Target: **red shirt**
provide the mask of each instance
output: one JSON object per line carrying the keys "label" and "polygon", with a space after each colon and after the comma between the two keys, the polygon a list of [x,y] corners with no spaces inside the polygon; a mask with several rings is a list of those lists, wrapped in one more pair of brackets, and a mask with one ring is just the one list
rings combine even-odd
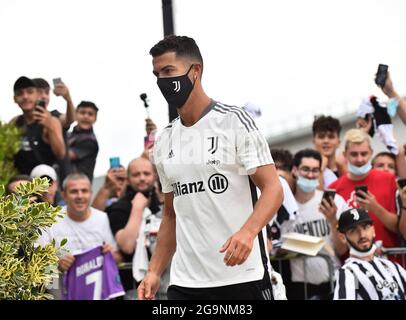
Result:
{"label": "red shirt", "polygon": [[[335,189],[337,193],[343,197],[347,202],[348,206],[354,208],[359,207],[355,200],[355,186],[366,185],[369,192],[373,194],[379,204],[391,213],[396,214],[395,194],[397,189],[395,176],[391,173],[379,170],[372,169],[363,180],[355,181],[350,180],[347,175],[343,175],[329,186],[330,189]],[[398,247],[400,243],[398,235],[386,228],[382,222],[376,216],[372,211],[368,211],[369,215],[374,222],[377,240],[383,240],[383,247]]]}

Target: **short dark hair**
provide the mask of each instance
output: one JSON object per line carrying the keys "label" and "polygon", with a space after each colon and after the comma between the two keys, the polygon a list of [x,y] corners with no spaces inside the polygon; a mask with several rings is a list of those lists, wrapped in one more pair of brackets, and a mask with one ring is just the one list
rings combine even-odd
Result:
{"label": "short dark hair", "polygon": [[316,150],[312,149],[305,149],[298,151],[294,156],[293,161],[293,165],[297,167],[299,167],[303,158],[313,158],[319,161],[319,168],[321,168],[322,160],[321,154]]}
{"label": "short dark hair", "polygon": [[38,89],[50,89],[50,85],[49,84],[45,79],[41,78],[35,78],[31,80],[35,83],[35,84]]}
{"label": "short dark hair", "polygon": [[389,152],[384,152],[386,151],[378,153],[374,156],[371,162],[372,166],[374,166],[374,164],[377,159],[377,158],[381,157],[386,156],[390,158],[396,163],[396,156],[393,154]]}
{"label": "short dark hair", "polygon": [[194,39],[185,36],[168,35],[164,39],[160,41],[151,48],[149,53],[154,57],[159,56],[168,52],[175,52],[177,57],[186,57],[190,58],[195,59],[201,64],[203,70],[203,59],[199,48]]}
{"label": "short dark hair", "polygon": [[23,174],[19,174],[11,177],[8,181],[5,188],[8,195],[12,193],[12,190],[10,188],[11,184],[17,181],[25,181],[29,182],[31,181],[31,177],[27,175]]}
{"label": "short dark hair", "polygon": [[286,171],[291,171],[293,164],[293,156],[291,152],[289,150],[285,149],[281,149],[275,148],[276,149],[271,149],[271,155],[276,165],[277,161],[280,165],[276,168],[278,169]]}
{"label": "short dark hair", "polygon": [[313,138],[317,133],[322,132],[336,132],[339,136],[341,131],[341,127],[340,123],[338,119],[331,116],[330,116],[318,115],[320,116],[315,116],[313,123],[312,129],[313,133]]}
{"label": "short dark hair", "polygon": [[90,101],[82,101],[78,104],[77,109],[82,108],[89,108],[89,107],[94,109],[96,112],[97,113],[99,109],[98,108],[95,103],[94,103]]}

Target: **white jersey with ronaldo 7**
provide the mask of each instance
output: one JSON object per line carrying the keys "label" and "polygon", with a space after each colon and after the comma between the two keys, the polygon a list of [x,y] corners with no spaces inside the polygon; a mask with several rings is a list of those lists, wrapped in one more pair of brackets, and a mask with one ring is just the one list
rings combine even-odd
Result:
{"label": "white jersey with ronaldo 7", "polygon": [[253,248],[247,260],[241,265],[229,267],[224,264],[224,253],[218,252],[227,239],[241,228],[251,214],[257,197],[256,188],[248,177],[257,167],[273,163],[267,142],[256,126],[252,118],[241,108],[228,106],[213,101],[199,121],[188,128],[177,118],[163,130],[156,143],[153,157],[157,168],[164,193],[173,192],[174,198],[173,204],[176,215],[176,235],[177,245],[171,267],[171,284],[186,287],[214,287],[259,280],[263,278],[265,268],[269,266],[266,244],[265,228],[254,240]]}

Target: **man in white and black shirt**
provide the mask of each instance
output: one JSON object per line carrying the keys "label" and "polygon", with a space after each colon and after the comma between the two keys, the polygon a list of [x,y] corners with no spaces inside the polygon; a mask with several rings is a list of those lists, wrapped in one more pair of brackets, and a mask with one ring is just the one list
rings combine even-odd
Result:
{"label": "man in white and black shirt", "polygon": [[[155,45],[150,51],[153,58],[153,67],[159,88],[168,102],[170,108],[177,108],[179,117],[164,129],[154,148],[154,157],[165,197],[163,219],[159,231],[156,250],[152,257],[147,274],[138,289],[138,298],[152,300],[159,286],[159,278],[173,255],[168,293],[168,299],[271,299],[271,286],[268,273],[269,261],[267,253],[265,227],[282,203],[282,191],[267,143],[250,116],[241,108],[227,106],[213,100],[206,95],[201,84],[203,61],[198,47],[192,38],[177,36],[169,36]],[[262,192],[257,202],[256,185]]]}
{"label": "man in white and black shirt", "polygon": [[334,299],[337,300],[405,300],[406,286],[406,271],[398,264],[383,258],[377,257],[374,255],[376,248],[374,243],[375,233],[372,220],[364,209],[349,209],[341,214],[338,225],[339,231],[345,235],[348,244],[350,248],[350,258],[346,260],[344,266],[337,271]]}

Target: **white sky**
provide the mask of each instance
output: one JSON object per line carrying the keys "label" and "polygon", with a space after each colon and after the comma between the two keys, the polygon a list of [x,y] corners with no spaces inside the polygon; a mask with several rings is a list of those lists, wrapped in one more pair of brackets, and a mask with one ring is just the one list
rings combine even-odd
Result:
{"label": "white sky", "polygon": [[[286,123],[287,117],[311,117],[314,112],[328,112],[342,102],[360,98],[373,93],[379,93],[373,82],[373,76],[379,63],[389,64],[392,77],[400,93],[406,93],[406,2],[401,0],[304,0],[286,0],[282,1],[260,0],[174,0],[175,33],[194,37],[202,52],[205,65],[203,84],[209,96],[224,103],[240,105],[249,100],[261,106],[264,115],[258,120],[265,133]],[[0,119],[6,122],[21,111],[13,101],[12,85],[19,76],[42,77],[52,83],[52,78],[59,77],[69,86],[75,105],[84,100],[92,100],[101,108],[95,130],[99,142],[100,150],[95,171],[96,176],[105,173],[109,165],[108,157],[120,156],[124,165],[142,152],[143,144],[145,111],[139,94],[146,91],[150,102],[150,115],[161,129],[168,121],[167,106],[156,85],[156,80],[152,73],[151,58],[148,54],[150,47],[163,37],[161,0],[1,0],[0,5]],[[63,98],[52,96],[50,108],[64,112],[65,104]]]}

